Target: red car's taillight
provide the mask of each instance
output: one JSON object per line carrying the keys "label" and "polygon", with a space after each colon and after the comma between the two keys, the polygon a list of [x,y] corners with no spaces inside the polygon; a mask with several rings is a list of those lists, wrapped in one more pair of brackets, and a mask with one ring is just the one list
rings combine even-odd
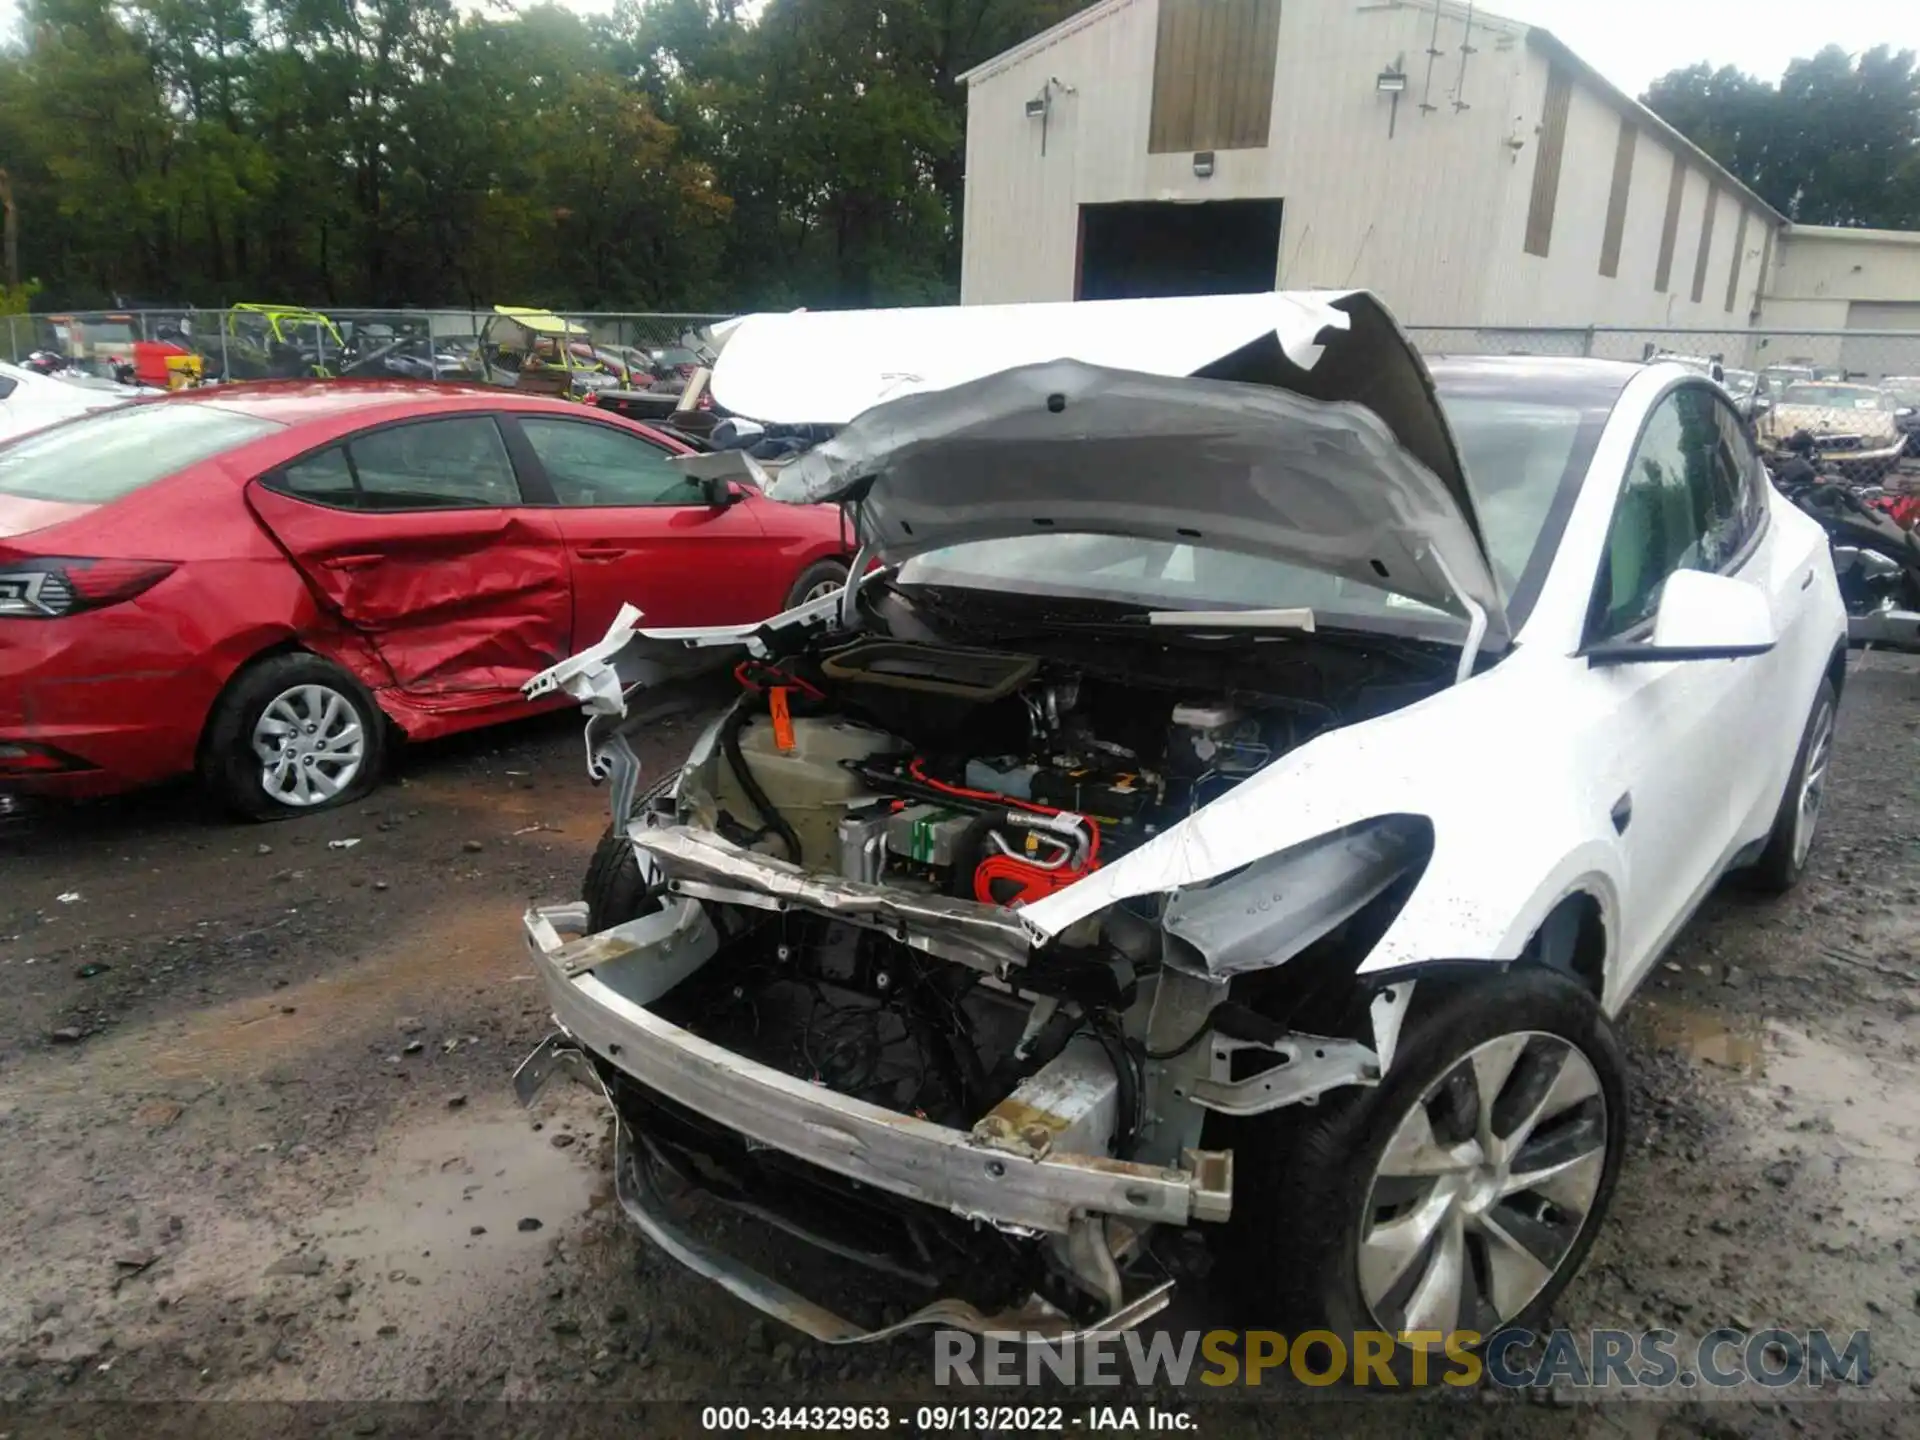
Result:
{"label": "red car's taillight", "polygon": [[60,618],[126,601],[150,588],[178,568],[173,562],[52,557],[13,561],[0,560],[0,617]]}

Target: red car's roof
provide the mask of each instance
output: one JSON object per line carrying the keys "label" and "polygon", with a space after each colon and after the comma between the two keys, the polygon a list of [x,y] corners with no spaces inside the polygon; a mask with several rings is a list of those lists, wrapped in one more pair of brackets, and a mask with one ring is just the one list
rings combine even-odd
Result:
{"label": "red car's roof", "polygon": [[356,412],[390,409],[399,411],[488,407],[577,413],[577,404],[551,397],[519,394],[503,388],[473,384],[396,379],[362,380],[327,379],[254,382],[184,390],[143,403],[205,404],[285,425],[296,425]]}

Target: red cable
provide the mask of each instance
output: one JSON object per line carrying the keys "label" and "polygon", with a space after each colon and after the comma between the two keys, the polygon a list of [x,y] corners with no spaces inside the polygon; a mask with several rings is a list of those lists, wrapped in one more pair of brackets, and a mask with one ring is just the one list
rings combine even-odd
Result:
{"label": "red cable", "polygon": [[1093,868],[1099,852],[1100,832],[1098,823],[1093,817],[1014,797],[952,785],[929,777],[923,771],[924,762],[919,756],[909,762],[908,772],[914,780],[933,789],[959,797],[1022,809],[1037,813],[1056,816],[1072,813],[1089,828],[1090,836],[1089,869]]}

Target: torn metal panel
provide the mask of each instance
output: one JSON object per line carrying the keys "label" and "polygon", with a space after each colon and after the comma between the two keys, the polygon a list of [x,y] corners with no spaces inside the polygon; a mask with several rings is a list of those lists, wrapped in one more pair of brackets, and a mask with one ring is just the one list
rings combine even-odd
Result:
{"label": "torn metal panel", "polygon": [[369,640],[401,689],[427,703],[477,694],[507,695],[565,653],[572,629],[572,581],[555,517],[534,507],[464,509],[388,515],[378,543],[370,543],[361,517],[302,502],[253,483],[245,491],[248,506],[297,567],[326,607]]}
{"label": "torn metal panel", "polygon": [[635,849],[653,861],[678,893],[765,909],[798,908],[890,934],[901,942],[996,974],[1027,965],[1034,939],[1015,912],[1001,907],[810,872],[796,865],[735,846],[712,833],[677,824],[633,833]]}
{"label": "torn metal panel", "polygon": [[1161,923],[1169,938],[1168,964],[1223,977],[1279,965],[1337,927],[1423,860],[1431,841],[1428,825],[1415,817],[1394,816],[1328,835],[1260,859],[1238,872],[1203,887],[1179,890],[1168,904]]}

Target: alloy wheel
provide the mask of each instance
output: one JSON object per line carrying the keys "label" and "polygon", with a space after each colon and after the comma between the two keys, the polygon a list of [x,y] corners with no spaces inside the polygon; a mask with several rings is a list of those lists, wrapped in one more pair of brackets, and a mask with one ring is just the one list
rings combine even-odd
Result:
{"label": "alloy wheel", "polygon": [[1357,1272],[1363,1297],[1378,1327],[1399,1334],[1467,1329],[1489,1335],[1522,1313],[1565,1266],[1593,1212],[1605,1171],[1610,1119],[1598,1072],[1583,1050],[1558,1035],[1531,1031],[1501,1035],[1474,1048],[1436,1080],[1402,1118],[1376,1167],[1361,1219]]}
{"label": "alloy wheel", "polygon": [[1812,727],[1797,803],[1793,844],[1793,857],[1796,868],[1804,865],[1809,854],[1816,834],[1824,797],[1825,786],[1831,755],[1834,726],[1834,708],[1823,701]]}
{"label": "alloy wheel", "polygon": [[805,590],[799,600],[802,605],[812,603],[837,593],[844,588],[845,580],[838,578],[820,580]]}
{"label": "alloy wheel", "polygon": [[367,743],[364,722],[356,705],[348,696],[326,685],[309,683],[286,689],[266,705],[253,729],[251,745],[261,764],[260,783],[268,797],[292,808],[311,808],[335,799],[353,783],[365,761]]}

